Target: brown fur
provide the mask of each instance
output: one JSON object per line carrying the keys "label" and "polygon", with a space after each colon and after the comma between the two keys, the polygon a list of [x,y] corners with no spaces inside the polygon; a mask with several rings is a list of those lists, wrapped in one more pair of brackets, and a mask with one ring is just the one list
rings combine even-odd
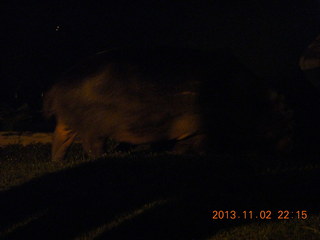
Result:
{"label": "brown fur", "polygon": [[64,76],[46,95],[44,103],[44,112],[47,117],[54,115],[57,120],[57,124],[53,146],[53,160],[62,160],[76,133],[82,140],[84,149],[90,154],[97,156],[103,152],[102,145],[104,138],[110,137],[118,141],[139,144],[167,140],[175,140],[188,142],[187,147],[183,147],[185,151],[194,150],[198,152],[202,149],[222,148],[228,145],[241,149],[245,144],[250,145],[254,136],[258,134],[257,125],[263,115],[263,111],[271,109],[268,102],[269,98],[265,87],[251,74],[229,55],[224,53],[206,54],[192,50],[164,48],[160,49],[125,49],[112,51],[108,53],[98,55],[89,61],[73,69]]}

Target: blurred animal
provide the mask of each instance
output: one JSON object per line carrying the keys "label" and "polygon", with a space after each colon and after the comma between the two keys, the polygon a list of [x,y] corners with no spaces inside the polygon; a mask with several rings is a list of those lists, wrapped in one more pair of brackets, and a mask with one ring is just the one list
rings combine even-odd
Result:
{"label": "blurred animal", "polygon": [[174,141],[173,151],[180,153],[206,153],[212,151],[227,151],[234,152],[266,146],[266,142],[271,142],[276,146],[282,148],[287,144],[283,126],[287,123],[285,110],[278,108],[282,104],[279,95],[269,89],[255,76],[237,61],[235,57],[225,50],[207,53],[198,50],[182,49],[164,47],[154,48],[143,47],[143,48],[126,48],[103,52],[71,69],[51,89],[45,96],[44,105],[44,112],[46,117],[55,116],[57,122],[53,138],[52,161],[59,161],[63,159],[68,148],[78,135],[81,139],[84,150],[91,156],[100,156],[104,151],[103,146],[104,140],[108,137],[120,142],[135,144],[141,144],[168,141]]}

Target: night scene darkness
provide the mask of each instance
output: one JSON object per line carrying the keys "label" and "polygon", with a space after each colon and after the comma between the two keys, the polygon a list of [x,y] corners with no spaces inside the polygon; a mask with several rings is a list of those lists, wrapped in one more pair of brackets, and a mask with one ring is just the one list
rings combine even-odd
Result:
{"label": "night scene darkness", "polygon": [[32,1],[2,1],[0,18],[1,36],[0,153],[0,239],[209,239],[213,240],[320,239],[320,0],[225,1],[221,0],[105,1]]}

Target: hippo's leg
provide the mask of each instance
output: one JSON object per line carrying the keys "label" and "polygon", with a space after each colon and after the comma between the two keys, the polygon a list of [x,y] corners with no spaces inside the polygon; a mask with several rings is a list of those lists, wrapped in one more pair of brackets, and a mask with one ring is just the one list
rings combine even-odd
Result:
{"label": "hippo's leg", "polygon": [[104,139],[103,139],[99,137],[84,137],[86,138],[82,138],[82,145],[86,153],[91,157],[97,157],[101,156],[104,152],[103,148],[104,144]]}
{"label": "hippo's leg", "polygon": [[76,135],[76,133],[74,132],[65,125],[60,123],[58,123],[56,127],[53,135],[52,150],[52,161],[60,161],[64,159],[66,152],[74,140]]}

